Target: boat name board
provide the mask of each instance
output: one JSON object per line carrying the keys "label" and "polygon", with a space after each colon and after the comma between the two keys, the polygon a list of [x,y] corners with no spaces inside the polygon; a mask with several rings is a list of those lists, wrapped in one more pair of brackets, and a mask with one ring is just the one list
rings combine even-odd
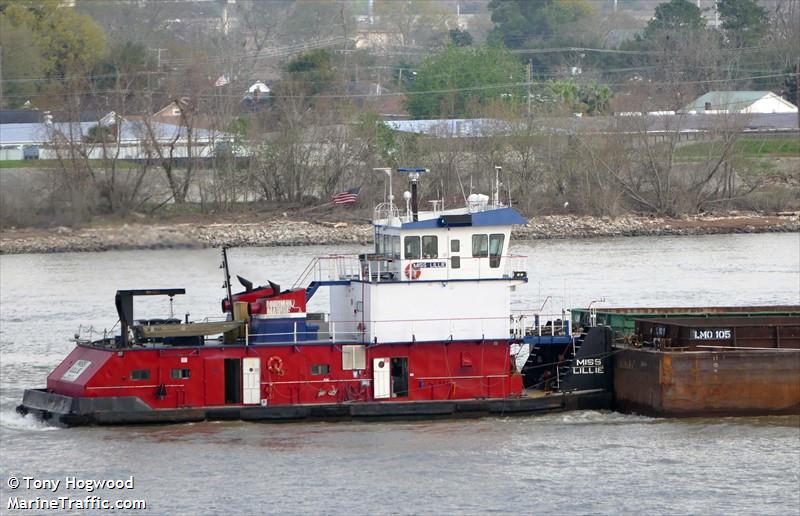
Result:
{"label": "boat name board", "polygon": [[295,309],[295,304],[293,299],[283,299],[281,300],[267,300],[266,305],[266,314],[271,315],[283,315],[292,313],[292,310]]}
{"label": "boat name board", "polygon": [[731,329],[692,329],[690,333],[690,340],[727,340],[731,339],[732,333]]}
{"label": "boat name board", "polygon": [[91,364],[91,361],[85,360],[78,360],[62,375],[61,379],[67,381],[73,382],[77,380],[80,375],[86,370],[88,369]]}
{"label": "boat name board", "polygon": [[576,359],[575,364],[572,368],[572,374],[604,374],[604,367],[601,358],[590,358],[586,359]]}
{"label": "boat name board", "polygon": [[412,267],[416,270],[434,268],[447,268],[447,261],[434,261],[432,262],[412,262]]}

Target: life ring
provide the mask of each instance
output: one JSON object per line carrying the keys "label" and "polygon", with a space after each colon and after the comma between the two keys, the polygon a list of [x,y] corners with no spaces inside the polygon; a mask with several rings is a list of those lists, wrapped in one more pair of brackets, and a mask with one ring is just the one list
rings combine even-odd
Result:
{"label": "life ring", "polygon": [[419,279],[421,275],[421,270],[415,266],[411,262],[405,266],[405,275],[408,279],[413,280]]}
{"label": "life ring", "polygon": [[268,359],[267,364],[268,369],[271,373],[276,374],[281,376],[284,375],[283,366],[283,360],[277,356],[273,356]]}

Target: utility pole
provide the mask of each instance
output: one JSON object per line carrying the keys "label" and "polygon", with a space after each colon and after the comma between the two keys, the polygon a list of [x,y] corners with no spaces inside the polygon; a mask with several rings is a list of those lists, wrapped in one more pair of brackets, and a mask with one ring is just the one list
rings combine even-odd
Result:
{"label": "utility pole", "polygon": [[[152,52],[156,52],[157,56],[157,63],[156,74],[159,74],[161,70],[161,52],[167,50],[162,48],[155,48],[147,49]],[[147,78],[147,82],[148,82],[147,86],[148,90],[151,90],[151,80],[152,72],[148,71]],[[157,85],[159,84],[157,81]]]}
{"label": "utility pole", "polygon": [[2,61],[3,49],[1,45],[0,48],[0,108],[1,110],[4,104],[3,101],[3,84],[2,65]]}
{"label": "utility pole", "polygon": [[530,117],[531,112],[531,108],[532,100],[531,96],[532,82],[532,58],[530,58],[526,67],[527,69],[527,112]]}
{"label": "utility pole", "polygon": [[157,71],[159,71],[160,73],[161,67],[161,52],[166,50],[167,49],[157,48]]}
{"label": "utility pole", "polygon": [[153,49],[149,49],[150,51],[158,53],[157,54],[157,71],[160,71],[161,67],[161,53],[162,51],[166,51],[168,49],[159,48],[155,48]]}

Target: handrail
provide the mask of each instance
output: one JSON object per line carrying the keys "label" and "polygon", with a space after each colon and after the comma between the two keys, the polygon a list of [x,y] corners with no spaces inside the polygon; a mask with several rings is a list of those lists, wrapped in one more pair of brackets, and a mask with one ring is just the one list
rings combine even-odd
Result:
{"label": "handrail", "polygon": [[313,258],[298,278],[293,284],[292,288],[305,288],[308,284],[310,279],[314,281],[334,281],[346,278],[361,278],[361,272],[359,266],[357,257],[349,255],[329,255],[327,256],[317,257]]}

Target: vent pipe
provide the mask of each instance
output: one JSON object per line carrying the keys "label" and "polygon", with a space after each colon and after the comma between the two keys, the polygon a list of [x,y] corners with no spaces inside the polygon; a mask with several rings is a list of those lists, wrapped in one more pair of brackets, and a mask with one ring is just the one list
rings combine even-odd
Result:
{"label": "vent pipe", "polygon": [[418,184],[421,173],[428,172],[428,169],[424,168],[398,168],[397,172],[408,173],[411,195],[411,199],[412,221],[418,221],[419,205],[419,199]]}
{"label": "vent pipe", "polygon": [[410,173],[409,176],[411,192],[412,216],[412,221],[418,221],[419,200],[418,195],[418,185],[419,173]]}

